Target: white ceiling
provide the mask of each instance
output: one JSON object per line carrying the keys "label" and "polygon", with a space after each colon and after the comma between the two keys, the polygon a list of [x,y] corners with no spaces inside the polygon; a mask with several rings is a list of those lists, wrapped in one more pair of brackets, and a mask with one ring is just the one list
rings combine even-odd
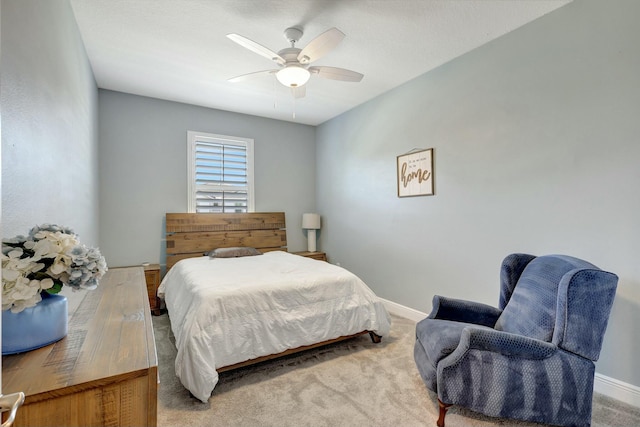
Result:
{"label": "white ceiling", "polygon": [[[317,125],[566,4],[572,0],[70,0],[97,83],[100,88],[311,125]],[[276,51],[289,46],[283,35],[284,29],[296,25],[305,31],[297,46],[301,48],[318,35],[334,26],[347,35],[340,45],[313,64],[345,68],[363,73],[365,78],[357,84],[323,79],[313,76],[307,85],[305,98],[294,101],[288,89],[276,82],[274,75],[265,75],[240,83],[229,83],[227,79],[251,72],[275,68],[274,63],[236,44],[225,36],[229,33],[237,33]]]}

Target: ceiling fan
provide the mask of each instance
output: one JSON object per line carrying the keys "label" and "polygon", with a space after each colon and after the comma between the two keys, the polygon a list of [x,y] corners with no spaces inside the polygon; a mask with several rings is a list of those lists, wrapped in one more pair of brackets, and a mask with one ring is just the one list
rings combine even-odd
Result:
{"label": "ceiling fan", "polygon": [[228,38],[251,51],[275,62],[280,67],[277,69],[265,70],[242,75],[229,79],[230,82],[240,82],[253,77],[264,74],[274,74],[279,82],[285,86],[291,88],[294,98],[303,98],[306,93],[305,85],[312,74],[316,74],[318,77],[348,82],[358,82],[362,80],[364,74],[341,68],[325,66],[310,66],[311,63],[317,60],[335,48],[344,39],[345,34],[335,28],[331,28],[318,36],[301,49],[294,46],[303,35],[303,31],[295,26],[284,30],[284,36],[290,42],[291,47],[285,48],[276,53],[268,48],[243,36],[234,33],[226,34]]}

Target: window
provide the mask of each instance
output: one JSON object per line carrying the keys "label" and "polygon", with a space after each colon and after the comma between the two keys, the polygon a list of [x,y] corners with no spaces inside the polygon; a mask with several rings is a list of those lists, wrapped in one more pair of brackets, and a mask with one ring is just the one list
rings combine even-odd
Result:
{"label": "window", "polygon": [[253,202],[253,139],[211,134],[199,132],[188,131],[187,137],[188,147],[188,204],[189,212],[250,212],[254,211]]}

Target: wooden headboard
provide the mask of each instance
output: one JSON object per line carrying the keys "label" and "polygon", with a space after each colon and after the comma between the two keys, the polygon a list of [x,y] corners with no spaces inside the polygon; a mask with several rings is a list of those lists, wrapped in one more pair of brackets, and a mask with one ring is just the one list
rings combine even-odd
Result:
{"label": "wooden headboard", "polygon": [[182,259],[201,256],[211,250],[218,248],[243,246],[256,248],[262,252],[277,250],[287,250],[287,245],[284,212],[273,212],[269,213],[166,213],[166,265],[167,271],[177,262]]}

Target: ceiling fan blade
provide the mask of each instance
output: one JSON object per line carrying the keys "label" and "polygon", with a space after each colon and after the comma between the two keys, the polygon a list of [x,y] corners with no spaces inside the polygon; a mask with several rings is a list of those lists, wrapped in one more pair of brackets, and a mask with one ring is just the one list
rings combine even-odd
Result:
{"label": "ceiling fan blade", "polygon": [[291,90],[292,94],[295,99],[299,99],[305,97],[306,95],[306,85],[302,85],[304,86],[292,87]]}
{"label": "ceiling fan blade", "polygon": [[297,58],[300,63],[307,64],[320,58],[333,49],[344,39],[345,35],[341,31],[334,27],[321,34],[314,39],[304,48],[300,52]]}
{"label": "ceiling fan blade", "polygon": [[235,83],[244,81],[263,74],[272,74],[278,72],[277,68],[272,70],[264,70],[250,73],[241,75],[228,79],[229,82]]}
{"label": "ceiling fan blade", "polygon": [[279,64],[284,64],[285,60],[279,55],[268,48],[243,36],[233,33],[227,35],[227,37],[233,41],[251,51],[276,62]]}
{"label": "ceiling fan blade", "polygon": [[353,71],[341,68],[325,66],[313,66],[308,68],[310,72],[318,75],[319,77],[329,79],[342,81],[349,82],[360,82],[364,76],[360,73]]}

